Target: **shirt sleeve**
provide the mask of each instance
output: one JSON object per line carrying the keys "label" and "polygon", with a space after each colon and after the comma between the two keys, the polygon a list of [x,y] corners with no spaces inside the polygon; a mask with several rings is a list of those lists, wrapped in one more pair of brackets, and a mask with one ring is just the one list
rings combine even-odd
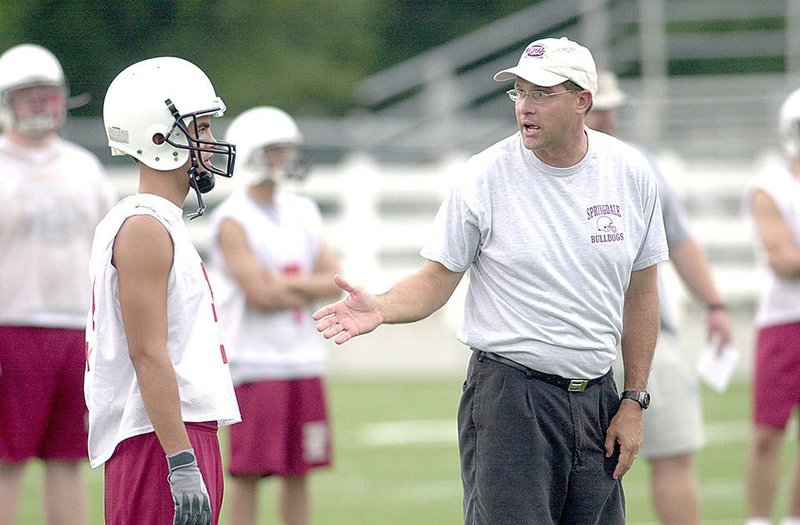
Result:
{"label": "shirt sleeve", "polygon": [[668,249],[662,210],[657,188],[656,179],[648,165],[642,177],[643,219],[645,226],[642,244],[633,265],[633,271],[638,271],[668,259]]}
{"label": "shirt sleeve", "polygon": [[440,207],[434,219],[428,240],[419,254],[426,259],[438,262],[450,270],[456,272],[466,271],[477,258],[482,240],[482,235],[479,223],[479,217],[475,210],[478,192],[474,191],[467,185],[470,181],[469,177],[465,177],[458,181]]}

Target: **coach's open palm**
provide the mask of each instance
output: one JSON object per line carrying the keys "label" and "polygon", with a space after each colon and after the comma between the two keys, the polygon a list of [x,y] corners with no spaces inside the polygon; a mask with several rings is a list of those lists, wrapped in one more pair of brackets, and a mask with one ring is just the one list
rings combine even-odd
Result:
{"label": "coach's open palm", "polygon": [[356,336],[365,334],[377,328],[384,320],[376,297],[365,290],[360,286],[353,286],[340,275],[336,275],[333,280],[347,295],[344,299],[336,303],[325,306],[313,313],[313,319],[318,321],[316,328],[327,339],[334,338],[335,343],[341,344]]}
{"label": "coach's open palm", "polygon": [[167,456],[170,473],[168,478],[175,508],[174,525],[211,525],[211,512],[209,496],[192,448]]}

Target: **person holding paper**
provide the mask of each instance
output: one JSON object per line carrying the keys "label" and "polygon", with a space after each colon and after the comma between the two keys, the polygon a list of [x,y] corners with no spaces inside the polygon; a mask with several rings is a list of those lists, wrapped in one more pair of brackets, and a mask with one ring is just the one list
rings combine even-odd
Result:
{"label": "person holding paper", "polygon": [[[652,397],[650,408],[644,415],[644,439],[639,453],[650,462],[652,499],[660,522],[669,525],[699,525],[701,516],[698,487],[693,463],[694,453],[704,442],[701,401],[698,376],[680,352],[677,336],[679,328],[670,315],[663,279],[659,279],[659,288],[661,328],[648,384]],[[707,338],[720,349],[726,348],[731,339],[731,324],[701,247],[691,234],[689,222],[683,207],[654,159],[644,151],[656,176],[670,258],[679,276],[694,297],[706,305]],[[592,110],[587,117],[587,127],[612,135],[616,133],[616,110],[626,102],[627,96],[619,87],[617,77],[609,71],[598,71],[598,92]],[[620,355],[614,365],[615,380],[623,381],[623,363]]]}
{"label": "person holding paper", "polygon": [[[783,103],[779,118],[779,131],[786,164],[777,168],[773,167],[756,177],[745,192],[744,211],[754,229],[758,261],[764,270],[766,281],[760,289],[755,321],[757,332],[752,390],[754,430],[749,452],[747,471],[748,525],[769,525],[779,476],[783,437],[792,412],[800,405],[800,391],[797,386],[797,379],[800,375],[800,353],[796,350],[800,342],[800,89],[796,89]],[[800,460],[795,461],[788,498],[788,515],[781,521],[781,525],[800,525]]]}

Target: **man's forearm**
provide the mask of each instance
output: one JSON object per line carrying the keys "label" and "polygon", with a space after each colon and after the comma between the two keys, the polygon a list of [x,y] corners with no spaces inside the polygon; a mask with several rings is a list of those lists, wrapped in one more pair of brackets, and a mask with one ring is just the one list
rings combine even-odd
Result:
{"label": "man's forearm", "polygon": [[333,281],[332,274],[327,273],[321,274],[316,274],[306,275],[308,276],[284,276],[291,290],[304,296],[307,300],[312,301],[323,299],[333,299],[341,295],[341,290],[337,287]]}
{"label": "man's forearm", "polygon": [[383,316],[383,322],[389,324],[409,323],[424,319],[442,307],[451,296],[463,274],[449,271],[438,263],[427,261],[419,271],[399,281],[387,292],[377,296],[380,310]]}
{"label": "man's forearm", "polygon": [[721,304],[723,301],[716,287],[706,258],[700,246],[692,237],[676,246],[670,246],[670,258],[674,265],[678,274],[695,297],[707,305],[712,304]]}
{"label": "man's forearm", "polygon": [[624,381],[626,390],[641,390],[645,388],[647,383],[659,330],[659,306],[655,267],[633,273],[637,276],[635,284],[633,276],[631,286],[626,294],[623,313],[622,350],[624,366]]}

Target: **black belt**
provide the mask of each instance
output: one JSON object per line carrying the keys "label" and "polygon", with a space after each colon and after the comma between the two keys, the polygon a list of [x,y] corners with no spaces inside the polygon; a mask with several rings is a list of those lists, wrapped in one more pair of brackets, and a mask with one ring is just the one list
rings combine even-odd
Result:
{"label": "black belt", "polygon": [[554,374],[550,374],[542,372],[529,368],[514,361],[494,353],[485,352],[480,350],[472,349],[476,354],[478,360],[481,361],[487,359],[510,367],[521,372],[525,373],[527,378],[534,378],[548,383],[568,391],[569,392],[581,392],[605,379],[611,372],[603,376],[591,379],[568,379]]}

